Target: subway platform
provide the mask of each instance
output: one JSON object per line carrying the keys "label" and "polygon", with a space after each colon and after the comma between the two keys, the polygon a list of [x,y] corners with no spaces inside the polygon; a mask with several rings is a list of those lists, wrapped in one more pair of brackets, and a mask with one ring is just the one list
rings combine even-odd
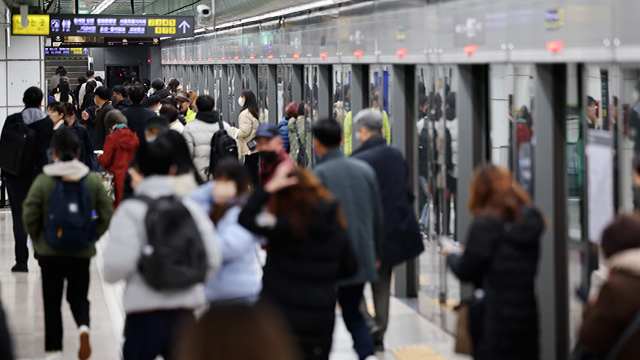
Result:
{"label": "subway platform", "polygon": [[[9,328],[12,334],[16,359],[43,359],[45,355],[44,350],[44,325],[40,270],[30,246],[29,274],[11,273],[10,269],[14,262],[14,249],[11,213],[8,208],[0,209],[0,287],[2,303],[7,314]],[[447,359],[466,360],[471,358],[454,354],[453,349],[454,340],[451,336],[416,312],[412,301],[392,298],[389,328],[385,338],[386,352],[377,354],[381,360],[410,360],[414,359],[437,360]],[[91,304],[91,341],[93,349],[92,360],[110,360],[119,359],[124,321],[124,315],[121,304],[123,284],[109,284],[103,281],[100,273],[102,244],[98,243],[98,253],[91,265],[91,281],[89,293],[89,300]],[[341,318],[340,310],[336,309],[336,322],[331,360],[358,360],[353,350],[351,337]],[[64,359],[76,359],[78,334],[66,299],[63,303],[64,347]]]}

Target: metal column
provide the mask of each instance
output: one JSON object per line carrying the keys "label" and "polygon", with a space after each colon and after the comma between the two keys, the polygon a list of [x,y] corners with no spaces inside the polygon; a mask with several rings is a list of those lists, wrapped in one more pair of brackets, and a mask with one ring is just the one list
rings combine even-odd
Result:
{"label": "metal column", "polygon": [[235,82],[234,87],[234,97],[235,97],[234,101],[235,101],[239,98],[242,93],[243,89],[242,80],[242,66],[244,65],[229,65],[234,67],[235,74],[234,78]]}
{"label": "metal column", "polygon": [[268,98],[270,103],[268,124],[269,123],[277,126],[278,120],[278,101],[277,94],[277,65],[267,65],[267,82]]}
{"label": "metal column", "polygon": [[333,83],[331,75],[331,65],[318,65],[318,70],[318,118],[333,118]]}
{"label": "metal column", "polygon": [[258,66],[256,65],[249,65],[249,89],[253,92],[256,97],[256,101],[258,98]]}
{"label": "metal column", "polygon": [[303,101],[303,88],[304,84],[303,71],[303,66],[299,65],[292,65],[292,101],[299,102]]}
{"label": "metal column", "polygon": [[[229,98],[229,88],[228,69],[228,65],[222,65],[220,97],[222,103],[218,106],[222,109],[223,115],[223,121],[226,121],[230,123],[230,116],[231,110],[230,110],[228,98]],[[215,73],[215,64],[214,67],[214,75],[213,80],[215,84],[215,80],[216,82]]]}
{"label": "metal column", "polygon": [[543,213],[548,222],[548,226],[541,238],[541,248],[537,289],[539,310],[540,338],[541,349],[540,359],[559,360],[569,358],[568,294],[567,251],[565,192],[565,176],[566,122],[565,118],[566,78],[566,65],[536,65],[536,71],[538,80],[535,97],[536,103],[535,143],[534,152],[534,185],[535,203]]}

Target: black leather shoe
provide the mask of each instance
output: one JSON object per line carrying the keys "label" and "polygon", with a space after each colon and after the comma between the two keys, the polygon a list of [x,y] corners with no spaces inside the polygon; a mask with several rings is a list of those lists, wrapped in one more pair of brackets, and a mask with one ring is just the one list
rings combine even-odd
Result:
{"label": "black leather shoe", "polygon": [[11,272],[28,272],[28,268],[26,263],[17,263],[11,268]]}
{"label": "black leather shoe", "polygon": [[384,352],[385,350],[385,348],[383,342],[379,340],[375,340],[374,343],[375,351],[378,352]]}

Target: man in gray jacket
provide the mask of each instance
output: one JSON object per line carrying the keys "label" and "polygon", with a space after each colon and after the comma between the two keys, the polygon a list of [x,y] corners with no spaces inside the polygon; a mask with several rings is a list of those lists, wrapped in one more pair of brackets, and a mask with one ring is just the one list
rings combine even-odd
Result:
{"label": "man in gray jacket", "polygon": [[340,204],[347,220],[347,230],[356,254],[359,267],[356,275],[338,283],[338,301],[342,309],[343,319],[354,340],[354,347],[360,359],[375,359],[373,341],[359,307],[362,301],[364,284],[377,281],[377,269],[380,264],[384,235],[381,200],[375,172],[368,164],[363,161],[351,158],[346,158],[340,149],[342,131],[340,125],[333,119],[321,119],[314,124],[313,128],[315,153],[319,156],[320,160],[314,171],[324,186],[332,192]]}

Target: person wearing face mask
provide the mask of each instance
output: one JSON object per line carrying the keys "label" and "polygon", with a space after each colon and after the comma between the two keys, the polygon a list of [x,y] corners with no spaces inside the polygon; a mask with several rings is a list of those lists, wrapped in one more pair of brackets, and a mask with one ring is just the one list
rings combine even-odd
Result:
{"label": "person wearing face mask", "polygon": [[99,162],[106,170],[114,175],[114,181],[116,193],[114,204],[114,208],[117,208],[123,197],[123,189],[126,171],[139,146],[138,136],[127,127],[127,118],[118,110],[113,110],[107,116],[105,120],[107,126],[111,132],[105,139],[104,153],[98,157]]}
{"label": "person wearing face mask", "polygon": [[[377,92],[373,92],[371,99],[371,109],[380,112],[383,118],[383,122],[382,135],[386,140],[387,144],[391,144],[391,139],[390,126],[387,113],[384,109],[380,107],[379,100],[379,96]],[[343,141],[344,151],[345,155],[349,156],[353,153],[352,136],[352,127],[353,123],[352,118],[352,113],[353,112],[349,111],[346,116],[344,120],[343,131]]]}
{"label": "person wearing face mask", "polygon": [[128,97],[129,95],[127,90],[128,89],[121,85],[113,87],[112,94],[112,102],[114,109],[122,111],[126,109],[131,106],[131,102]]}
{"label": "person wearing face mask", "polygon": [[257,128],[255,140],[257,144],[257,149],[260,153],[260,158],[259,183],[263,186],[269,182],[279,164],[283,163],[288,163],[295,164],[289,156],[284,147],[282,138],[281,138],[277,128],[273,125],[269,124],[262,124]]}
{"label": "person wearing face mask", "polygon": [[253,146],[249,147],[248,143],[254,139],[259,125],[259,110],[257,101],[255,95],[252,91],[247,89],[243,91],[237,103],[241,106],[238,122],[238,128],[231,127],[231,135],[236,135],[239,150],[239,154],[245,165],[251,174],[254,185],[258,185],[258,166],[260,158],[259,153],[260,149]]}

